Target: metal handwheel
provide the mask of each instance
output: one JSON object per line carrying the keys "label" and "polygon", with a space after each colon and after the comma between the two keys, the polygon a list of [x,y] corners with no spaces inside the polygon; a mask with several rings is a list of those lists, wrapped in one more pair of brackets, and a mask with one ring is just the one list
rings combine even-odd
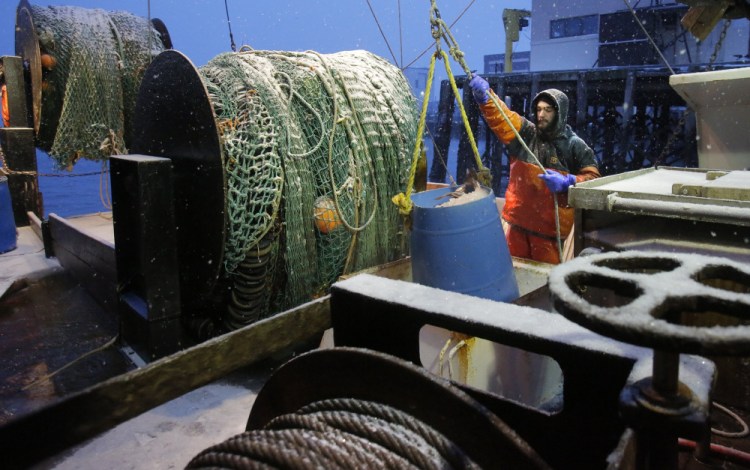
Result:
{"label": "metal handwheel", "polygon": [[727,259],[700,255],[659,252],[624,252],[599,254],[575,259],[558,266],[550,273],[549,286],[556,309],[572,321],[601,334],[626,342],[665,351],[699,354],[743,355],[750,353],[750,266]]}
{"label": "metal handwheel", "polygon": [[626,252],[601,254],[578,258],[557,267],[550,273],[549,284],[555,309],[571,320],[598,333],[626,342],[654,348],[651,377],[632,378],[620,394],[620,409],[623,419],[636,430],[636,467],[646,469],[676,469],[678,460],[677,436],[693,435],[702,444],[698,454],[706,454],[709,441],[710,377],[707,385],[697,384],[687,385],[680,380],[681,353],[704,355],[746,355],[750,350],[750,268],[743,264],[722,258],[698,255],[657,252]]}

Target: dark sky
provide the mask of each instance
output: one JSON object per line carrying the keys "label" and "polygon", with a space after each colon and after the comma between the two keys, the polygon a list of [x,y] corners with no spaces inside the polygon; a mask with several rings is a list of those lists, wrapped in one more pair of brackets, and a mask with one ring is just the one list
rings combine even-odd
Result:
{"label": "dark sky", "polygon": [[[309,50],[326,53],[357,49],[366,49],[400,65],[408,64],[427,48],[434,45],[429,26],[430,0],[369,0],[390,45],[390,51],[380,32],[366,0],[279,0],[265,1],[227,0],[232,30],[237,48],[246,43],[255,49],[292,51]],[[176,49],[186,54],[199,67],[220,53],[231,51],[224,0],[151,0],[150,16],[162,19],[168,27]],[[531,9],[531,0],[474,0],[443,0],[436,2],[443,17],[450,25],[470,3],[472,5],[452,30],[470,68],[482,70],[483,55],[504,52],[504,37],[501,12],[505,8]],[[149,16],[148,0],[49,0],[30,3],[43,6],[54,5],[77,6],[90,9],[124,10],[145,18]],[[13,30],[17,0],[0,0],[0,55],[14,54]],[[529,50],[528,30],[524,30],[515,50]],[[429,62],[429,53],[413,65],[425,67]]]}

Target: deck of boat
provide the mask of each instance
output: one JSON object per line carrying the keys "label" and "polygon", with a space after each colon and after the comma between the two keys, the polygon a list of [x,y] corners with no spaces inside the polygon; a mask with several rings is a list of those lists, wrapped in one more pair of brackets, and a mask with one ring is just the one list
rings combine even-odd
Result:
{"label": "deck of boat", "polygon": [[[70,274],[65,271],[56,258],[46,258],[43,242],[31,225],[18,230],[17,248],[0,256],[0,354],[3,358],[3,366],[0,370],[0,400],[4,405],[0,414],[0,425],[16,416],[38,408],[66,395],[97,383],[134,367],[114,346],[90,355],[74,365],[53,376],[48,375],[81,356],[102,346],[117,336],[118,330],[117,318],[103,309]],[[92,233],[112,240],[110,221],[95,215],[76,219],[78,224]]]}
{"label": "deck of boat", "polygon": [[[62,267],[57,258],[46,256],[39,228],[32,225],[18,229],[17,249],[0,255],[0,354],[3,358],[0,370],[0,425],[135,369],[144,363],[118,340],[118,320],[114,314],[91,297],[81,283]],[[185,394],[121,424],[94,438],[40,463],[34,468],[182,468],[197,453],[244,430],[255,396],[271,372],[289,357],[283,354],[236,371],[216,381]],[[107,245],[114,245],[111,214],[102,213],[64,219],[75,229]]]}
{"label": "deck of boat", "polygon": [[[75,243],[57,246],[57,256],[74,258],[72,269],[63,268],[59,258],[46,256],[39,226],[19,228],[18,248],[0,256],[0,354],[4,355],[0,375],[0,426],[40,409],[53,410],[44,416],[54,421],[57,416],[80,412],[82,428],[94,421],[98,432],[71,429],[71,435],[89,435],[86,439],[74,438],[72,446],[62,443],[54,453],[49,453],[49,443],[40,443],[47,458],[32,465],[36,469],[129,468],[182,468],[199,452],[243,431],[257,394],[274,370],[294,355],[318,344],[304,341],[304,335],[289,339],[292,344],[305,343],[302,347],[259,345],[258,339],[268,337],[261,324],[258,333],[246,328],[224,338],[218,338],[151,364],[145,364],[124,344],[116,340],[119,324],[114,309],[91,297],[86,282],[76,278],[77,250]],[[102,250],[92,259],[106,259],[115,246],[111,217],[107,214],[93,214],[54,222],[70,229],[73,237],[86,237]],[[544,284],[549,267],[513,259],[524,304],[545,310],[549,308],[548,290],[539,287]],[[319,299],[315,305],[304,307],[286,319],[280,314],[278,321],[300,323],[293,315],[307,315],[315,321],[309,330],[319,332],[329,326],[327,299]],[[106,409],[112,416],[88,416],[86,405],[65,404],[76,395],[99,402],[104,394],[119,400]],[[406,276],[403,263],[376,268],[382,276],[399,278]],[[714,442],[744,450],[750,446],[748,438],[732,440],[714,436]],[[679,469],[705,468],[684,453]],[[728,429],[736,425],[727,417],[718,412],[711,417]],[[53,376],[48,375],[75,360],[79,360]],[[226,357],[227,350],[237,351],[237,357]],[[723,468],[742,468],[726,463]],[[263,346],[272,353],[262,355]]]}

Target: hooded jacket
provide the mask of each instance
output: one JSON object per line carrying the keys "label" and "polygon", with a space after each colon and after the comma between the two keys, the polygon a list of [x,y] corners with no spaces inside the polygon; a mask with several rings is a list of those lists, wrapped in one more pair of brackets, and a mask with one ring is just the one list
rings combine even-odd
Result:
{"label": "hooded jacket", "polygon": [[[490,128],[506,146],[510,160],[510,176],[502,216],[508,223],[547,238],[557,237],[553,195],[539,175],[542,171],[528,152],[524,149],[511,128],[491,99],[480,108]],[[548,131],[540,131],[534,123],[507,108],[502,100],[498,100],[513,126],[545,168],[556,170],[563,174],[575,174],[577,183],[600,177],[593,150],[575,133],[567,123],[569,103],[567,96],[561,90],[549,89],[537,94],[532,102],[532,109],[535,115],[536,105],[540,100],[550,103],[557,111],[556,120]],[[567,237],[573,225],[574,209],[568,206],[567,193],[559,193],[558,198],[561,237]]]}

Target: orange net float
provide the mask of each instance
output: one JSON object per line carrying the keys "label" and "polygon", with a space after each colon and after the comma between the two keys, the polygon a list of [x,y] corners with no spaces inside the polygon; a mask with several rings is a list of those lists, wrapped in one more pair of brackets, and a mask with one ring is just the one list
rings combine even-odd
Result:
{"label": "orange net float", "polygon": [[57,59],[53,56],[49,54],[43,53],[40,58],[40,62],[43,69],[50,71],[57,65]]}
{"label": "orange net float", "polygon": [[337,228],[341,223],[341,221],[336,210],[334,201],[329,196],[322,196],[317,198],[314,204],[314,219],[316,227],[321,233],[328,234]]}

